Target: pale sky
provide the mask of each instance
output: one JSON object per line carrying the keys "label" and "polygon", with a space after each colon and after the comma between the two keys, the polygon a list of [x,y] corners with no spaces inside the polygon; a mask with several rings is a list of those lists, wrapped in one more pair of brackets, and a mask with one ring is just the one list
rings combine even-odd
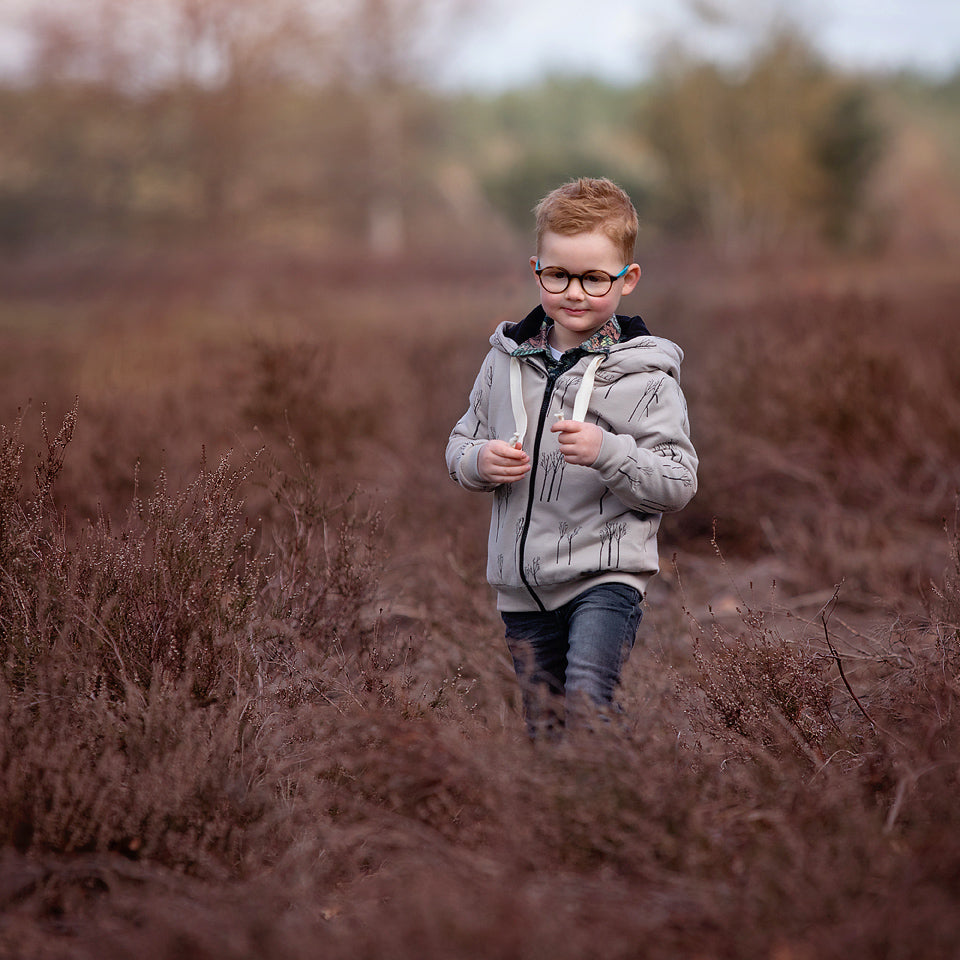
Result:
{"label": "pale sky", "polygon": [[[549,73],[569,76],[587,74],[627,84],[649,73],[661,51],[672,41],[680,40],[695,52],[721,59],[734,59],[769,32],[771,23],[783,15],[802,29],[820,51],[841,67],[857,70],[915,68],[938,78],[960,68],[960,0],[476,0],[476,10],[460,22],[456,40],[422,31],[429,79],[445,88],[476,88],[494,90],[523,84]],[[17,12],[47,5],[83,11],[91,0],[0,0],[0,75],[14,72],[25,59],[24,43],[16,35],[2,28]],[[438,23],[459,0],[430,0],[427,9],[437,12]],[[348,4],[356,0],[324,0]]]}
{"label": "pale sky", "polygon": [[[486,0],[464,37],[451,51],[439,73],[444,85],[498,88],[524,82],[546,72],[565,74],[587,73],[616,81],[631,81],[649,71],[659,50],[671,39],[681,38],[696,51],[730,58],[767,32],[770,22],[783,13],[801,27],[819,50],[840,66],[855,69],[895,69],[908,66],[942,77],[960,66],[960,0],[666,0]],[[694,8],[728,14],[727,22],[708,23],[691,12]]]}

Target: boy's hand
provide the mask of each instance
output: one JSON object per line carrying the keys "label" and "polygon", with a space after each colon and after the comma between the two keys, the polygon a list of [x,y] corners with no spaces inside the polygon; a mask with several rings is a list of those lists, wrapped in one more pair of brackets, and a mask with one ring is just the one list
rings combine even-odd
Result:
{"label": "boy's hand", "polygon": [[519,443],[513,446],[503,440],[489,440],[479,450],[477,465],[482,478],[489,483],[513,483],[525,476],[530,470],[530,458],[522,449]]}
{"label": "boy's hand", "polygon": [[559,420],[550,426],[551,431],[560,433],[559,440],[560,449],[567,463],[587,466],[591,466],[596,460],[600,452],[602,441],[602,430],[597,425],[569,420]]}

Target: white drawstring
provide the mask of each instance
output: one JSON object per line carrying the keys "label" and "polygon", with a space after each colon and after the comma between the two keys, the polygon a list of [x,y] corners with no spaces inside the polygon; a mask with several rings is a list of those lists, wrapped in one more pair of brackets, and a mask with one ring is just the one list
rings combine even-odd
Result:
{"label": "white drawstring", "polygon": [[[522,388],[522,370],[520,360],[516,357],[510,356],[510,379],[511,401],[515,430],[510,442],[512,447],[523,442],[527,427],[527,414],[523,403]],[[604,358],[604,354],[596,354],[589,360],[575,397],[571,419],[578,422],[583,422],[593,390],[597,370]]]}
{"label": "white drawstring", "polygon": [[604,354],[597,354],[591,358],[584,372],[581,384],[576,393],[571,420],[578,422],[583,422],[592,393],[597,369],[604,359]]}
{"label": "white drawstring", "polygon": [[510,379],[511,401],[515,428],[515,432],[509,444],[515,447],[518,443],[522,444],[527,428],[527,414],[523,403],[522,388],[522,373],[520,361],[517,357],[510,356]]}

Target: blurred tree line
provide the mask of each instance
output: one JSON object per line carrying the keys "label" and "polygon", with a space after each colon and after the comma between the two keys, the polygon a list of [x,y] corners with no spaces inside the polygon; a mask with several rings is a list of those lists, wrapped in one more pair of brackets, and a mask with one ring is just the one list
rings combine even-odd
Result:
{"label": "blurred tree line", "polygon": [[[543,192],[571,175],[610,175],[630,191],[646,221],[665,233],[708,238],[727,252],[748,252],[791,239],[838,244],[859,243],[868,233],[868,186],[888,141],[879,81],[851,78],[826,65],[798,33],[779,30],[741,66],[725,68],[672,50],[650,81],[627,89],[584,78],[553,78],[528,88],[495,95],[439,92],[428,80],[443,41],[470,13],[475,0],[449,0],[442,23],[429,0],[141,0],[86,0],[84,17],[52,1],[17,23],[30,54],[26,68],[0,86],[0,244],[9,251],[118,239],[265,238],[391,256],[405,249],[479,235],[492,222],[528,228],[530,209]],[[954,112],[960,100],[958,80],[939,84],[912,79],[909,94]]]}

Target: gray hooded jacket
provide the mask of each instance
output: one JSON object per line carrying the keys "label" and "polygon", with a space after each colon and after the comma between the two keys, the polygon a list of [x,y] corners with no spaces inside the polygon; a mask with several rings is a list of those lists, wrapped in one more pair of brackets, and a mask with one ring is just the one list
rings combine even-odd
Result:
{"label": "gray hooded jacket", "polygon": [[[505,611],[554,610],[593,585],[610,582],[630,584],[644,594],[650,578],[658,572],[657,534],[662,513],[680,510],[696,494],[698,458],[690,440],[686,403],[679,385],[680,348],[668,340],[651,336],[640,318],[618,317],[611,336],[596,337],[552,363],[544,349],[531,346],[542,332],[545,315],[539,307],[519,324],[502,323],[490,338],[491,346],[471,392],[469,408],[454,427],[445,452],[450,476],[467,490],[494,492],[488,544],[487,578],[498,594],[498,608]],[[513,484],[491,485],[479,477],[477,462],[479,450],[489,439],[520,440],[531,459],[530,473]],[[601,451],[591,467],[567,464],[559,448],[558,435],[548,429],[561,412],[564,418],[599,424],[603,431]]]}

